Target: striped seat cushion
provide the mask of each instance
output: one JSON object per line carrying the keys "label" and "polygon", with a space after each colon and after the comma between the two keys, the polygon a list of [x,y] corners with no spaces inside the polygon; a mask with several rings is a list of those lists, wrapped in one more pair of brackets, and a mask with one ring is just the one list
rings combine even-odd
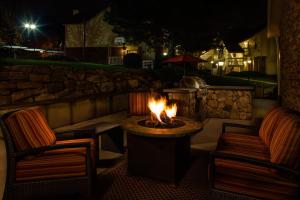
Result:
{"label": "striped seat cushion", "polygon": [[251,135],[235,133],[229,133],[227,132],[223,134],[219,141],[221,146],[222,145],[235,147],[239,147],[243,148],[243,147],[247,148],[251,148],[254,150],[260,150],[264,151],[268,149],[268,148],[263,142],[260,137]]}
{"label": "striped seat cushion", "polygon": [[250,157],[262,160],[269,160],[270,158],[269,150],[266,146],[258,136],[247,135],[243,134],[231,133],[224,133],[219,142],[219,144],[217,150],[226,153],[233,154],[243,156]]}
{"label": "striped seat cushion", "polygon": [[[89,142],[90,144],[90,149],[91,153],[90,154],[92,162],[92,165],[95,169],[96,165],[96,147],[94,139],[88,138],[83,138],[85,139],[80,139],[66,140],[56,141],[56,144],[67,144],[74,143],[72,144],[77,143],[85,143]],[[58,150],[55,152],[59,152],[59,150]],[[61,151],[64,152],[64,151],[65,150]]]}
{"label": "striped seat cushion", "polygon": [[268,147],[270,146],[270,142],[272,138],[274,132],[277,126],[277,124],[280,118],[285,115],[286,111],[281,107],[276,106],[276,107],[271,108],[266,114],[263,120],[259,131],[259,135],[264,142]]}
{"label": "striped seat cushion", "polygon": [[293,168],[299,168],[300,156],[300,119],[298,116],[291,114],[286,114],[286,116],[282,117],[278,123],[278,125],[274,133],[270,146],[271,162],[284,165]]}
{"label": "striped seat cushion", "polygon": [[270,169],[263,167],[255,165],[242,162],[222,159],[216,159],[215,162],[216,168],[215,174],[214,187],[218,189],[240,194],[252,196],[257,198],[268,199],[280,200],[285,199],[297,199],[299,185],[292,181],[273,173]]}
{"label": "striped seat cushion", "polygon": [[34,157],[30,157],[26,159],[18,161],[16,165],[16,181],[21,182],[35,180],[43,180],[72,177],[82,176],[86,175],[86,158],[85,156],[86,152],[85,148],[69,148],[67,149],[62,149],[49,151]]}
{"label": "striped seat cushion", "polygon": [[21,110],[13,113],[4,120],[9,130],[14,142],[17,149],[19,151],[51,145],[55,143],[56,137],[54,133],[49,126],[43,113],[40,107],[33,107],[33,108]]}

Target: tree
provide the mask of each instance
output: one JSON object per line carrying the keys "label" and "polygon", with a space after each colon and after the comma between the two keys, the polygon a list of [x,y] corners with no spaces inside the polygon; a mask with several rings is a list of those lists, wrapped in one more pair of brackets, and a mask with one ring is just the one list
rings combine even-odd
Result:
{"label": "tree", "polygon": [[[126,13],[128,12],[123,12],[126,1],[120,1],[116,0],[112,5],[110,10],[106,16],[106,21],[114,26],[113,31],[125,37],[127,41],[133,44],[137,44],[141,42],[145,42],[150,46],[154,48],[156,57],[155,60],[155,64],[157,65],[160,59],[162,54],[163,46],[167,46],[169,43],[169,31],[160,25],[156,23],[153,18],[145,13],[143,16],[137,13],[133,13],[134,11],[130,9],[131,14]],[[134,1],[127,1],[128,5],[129,5],[128,9],[135,8],[130,6]],[[141,17],[136,17],[138,15]]]}
{"label": "tree", "polygon": [[0,3],[0,25],[1,29],[0,30],[0,39],[1,39],[3,43],[11,45],[17,45],[21,43],[22,39],[22,35],[21,30],[20,31],[18,24],[17,26],[16,10],[13,6],[5,1],[4,1]]}
{"label": "tree", "polygon": [[217,37],[217,33],[221,34],[223,38],[232,37],[232,35],[239,35],[236,40],[237,43],[241,38],[245,39],[245,35],[249,36],[249,33],[254,33],[266,25],[266,20],[267,0],[252,0],[250,5],[245,6],[243,1],[228,0],[226,1],[213,0],[183,1],[165,0],[164,1],[158,0],[145,1],[135,0],[114,0],[111,7],[111,12],[109,13],[108,22],[116,26],[116,31],[133,38],[138,41],[141,40],[146,41],[154,46],[162,43],[164,29],[171,33],[171,38],[167,38],[167,42],[171,40],[177,44],[181,44],[186,50],[190,51],[210,48],[214,38]]}

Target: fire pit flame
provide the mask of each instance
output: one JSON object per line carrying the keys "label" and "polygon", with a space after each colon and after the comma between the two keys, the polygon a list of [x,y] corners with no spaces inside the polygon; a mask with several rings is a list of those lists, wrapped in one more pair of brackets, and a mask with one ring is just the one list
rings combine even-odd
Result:
{"label": "fire pit flame", "polygon": [[173,117],[176,117],[177,110],[177,106],[178,105],[174,104],[170,106],[167,106],[165,110],[167,117],[171,119],[171,121]]}
{"label": "fire pit flame", "polygon": [[165,108],[166,100],[165,98],[161,98],[158,100],[157,101],[153,98],[151,98],[148,103],[148,106],[151,112],[156,118],[160,123],[164,123],[161,119],[160,117],[163,112]]}
{"label": "fire pit flame", "polygon": [[162,97],[161,97],[158,99],[156,99],[152,97],[152,98],[149,99],[148,106],[151,112],[151,121],[148,123],[153,124],[159,125],[164,125],[169,124],[167,125],[172,125],[174,121],[173,119],[176,117],[177,109],[177,105],[175,104],[169,105],[168,107],[166,98]]}
{"label": "fire pit flame", "polygon": [[138,124],[145,127],[152,128],[168,129],[173,128],[177,128],[185,125],[185,124],[182,120],[176,119],[175,119],[177,112],[177,104],[167,105],[167,101],[165,97],[160,97],[159,99],[151,97],[148,102],[148,106],[151,112],[151,116],[150,119],[147,119],[139,121]]}

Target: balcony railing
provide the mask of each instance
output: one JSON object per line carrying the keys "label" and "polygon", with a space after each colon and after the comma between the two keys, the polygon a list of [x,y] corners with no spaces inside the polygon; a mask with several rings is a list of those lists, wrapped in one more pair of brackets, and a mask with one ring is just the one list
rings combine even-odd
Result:
{"label": "balcony railing", "polygon": [[120,56],[112,56],[108,58],[108,64],[113,65],[122,65],[123,63],[123,58]]}

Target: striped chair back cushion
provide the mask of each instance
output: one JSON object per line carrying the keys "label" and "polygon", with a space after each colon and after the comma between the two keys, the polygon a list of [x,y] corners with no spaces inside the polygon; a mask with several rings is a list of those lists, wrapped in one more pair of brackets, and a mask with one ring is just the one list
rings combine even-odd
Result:
{"label": "striped chair back cushion", "polygon": [[54,133],[49,126],[43,113],[40,107],[32,107],[34,108],[24,109],[16,112],[7,117],[5,120],[6,125],[7,125],[16,147],[19,151],[27,150],[28,149],[51,145],[55,143],[56,137]]}
{"label": "striped chair back cushion", "polygon": [[132,115],[146,115],[150,113],[150,111],[148,107],[148,101],[151,96],[151,92],[132,92],[130,93],[129,94],[129,114]]}
{"label": "striped chair back cushion", "polygon": [[270,144],[270,156],[271,162],[284,165],[293,168],[299,168],[300,138],[300,118],[292,114],[287,114],[279,120],[277,128],[274,132],[273,137]]}
{"label": "striped chair back cushion", "polygon": [[281,107],[276,106],[272,108],[266,113],[266,114],[264,118],[259,131],[259,135],[262,140],[268,147],[270,146],[270,142],[272,138],[274,132],[278,124],[279,119],[284,115],[286,111]]}

